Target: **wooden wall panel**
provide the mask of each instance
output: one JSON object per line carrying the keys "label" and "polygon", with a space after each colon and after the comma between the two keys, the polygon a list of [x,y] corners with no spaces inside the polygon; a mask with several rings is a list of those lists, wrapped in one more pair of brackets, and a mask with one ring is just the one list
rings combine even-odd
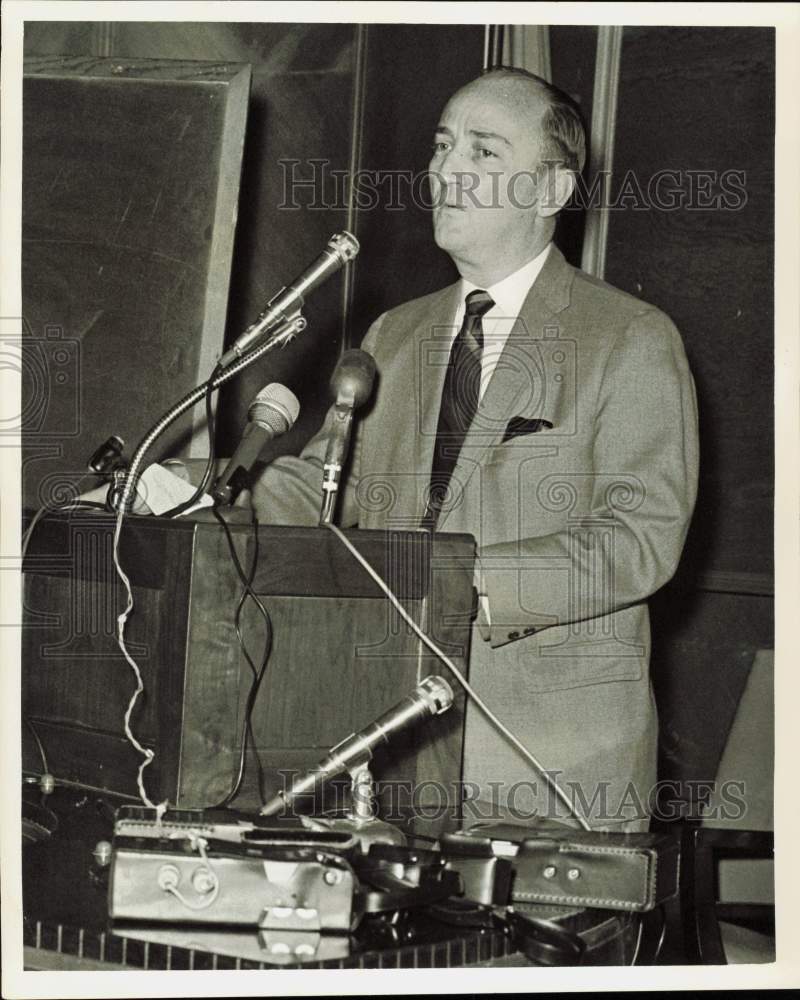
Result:
{"label": "wooden wall panel", "polygon": [[99,23],[87,21],[26,21],[24,28],[24,55],[100,55],[99,46]]}
{"label": "wooden wall panel", "polygon": [[[663,169],[681,171],[679,189],[694,200],[672,210],[637,206],[642,201],[636,189],[611,214],[606,279],[667,311],[682,332],[698,389],[701,426],[701,487],[687,555],[695,571],[771,572],[772,561],[773,406],[772,402],[773,330],[773,231],[774,37],[772,29],[738,28],[626,28],[623,38],[614,194],[618,196],[628,170],[634,171],[647,200],[647,182]],[[707,182],[689,171],[713,172],[721,179]]]}
{"label": "wooden wall panel", "polygon": [[112,23],[114,53],[121,56],[141,56],[146,49],[156,57],[178,59],[247,61],[252,64],[255,73],[264,74],[295,72],[350,72],[353,24],[340,24],[281,22],[139,22],[127,21]]}
{"label": "wooden wall panel", "polygon": [[[592,115],[595,61],[597,40],[597,27],[589,25],[551,25],[549,31],[551,54],[552,83],[567,93],[579,104],[589,136]],[[578,193],[559,216],[555,241],[571,264],[580,267],[585,217],[585,199]],[[584,172],[584,183],[590,186],[592,174],[592,164],[588,163]]]}
{"label": "wooden wall panel", "polygon": [[[654,680],[661,722],[661,777],[683,781],[713,779],[756,649],[773,644],[772,558],[773,538],[773,242],[774,38],[772,29],[736,28],[624,28],[612,200],[606,280],[667,311],[682,332],[698,391],[702,464],[697,507],[676,580],[652,599]],[[673,181],[662,185],[662,207],[654,202],[651,179],[664,170],[678,171]],[[662,208],[669,197],[676,199],[674,209]]]}
{"label": "wooden wall panel", "polygon": [[390,171],[402,171],[418,179],[412,191],[403,186],[397,208],[390,208],[389,183],[380,190],[376,205],[356,212],[356,233],[363,247],[355,265],[354,300],[350,338],[357,345],[371,322],[389,308],[447,285],[459,277],[449,258],[434,244],[430,209],[421,203],[431,204],[426,181],[421,180],[431,156],[434,131],[444,105],[457,89],[481,73],[483,61],[484,28],[480,25],[369,25],[367,38],[364,122],[361,143],[360,169],[386,177]]}
{"label": "wooden wall panel", "polygon": [[[332,234],[347,227],[346,201],[328,196],[321,180],[318,188],[290,187],[292,176],[301,181],[323,176],[322,171],[347,169],[351,137],[349,115],[352,81],[350,74],[305,72],[256,75],[253,85],[228,324],[230,338],[247,327],[282,285],[289,283],[321,252]],[[258,362],[223,393],[220,447],[238,442],[251,398],[268,382],[281,381],[295,392],[301,404],[301,415],[293,431],[277,440],[262,453],[265,461],[278,453],[297,452],[321,423],[329,406],[328,379],[343,346],[342,274],[333,277],[310,296],[303,311],[309,325],[294,343]]]}

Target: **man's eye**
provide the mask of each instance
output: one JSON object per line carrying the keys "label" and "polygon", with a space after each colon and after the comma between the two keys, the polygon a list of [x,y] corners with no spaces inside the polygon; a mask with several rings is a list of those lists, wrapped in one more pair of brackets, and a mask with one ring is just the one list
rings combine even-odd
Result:
{"label": "man's eye", "polygon": [[433,152],[436,153],[442,153],[448,148],[449,144],[444,141],[436,141],[432,144]]}
{"label": "man's eye", "polygon": [[486,147],[477,147],[477,151],[480,158],[493,158],[497,155],[494,152]]}

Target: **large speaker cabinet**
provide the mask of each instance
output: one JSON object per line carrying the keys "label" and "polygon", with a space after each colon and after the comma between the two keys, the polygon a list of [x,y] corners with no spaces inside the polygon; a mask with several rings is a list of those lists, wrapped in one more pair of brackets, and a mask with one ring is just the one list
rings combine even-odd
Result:
{"label": "large speaker cabinet", "polygon": [[[23,448],[23,499],[35,509],[59,497],[64,487],[81,477],[95,448],[112,433],[131,443],[140,440],[158,414],[207,377],[223,347],[251,72],[247,64],[52,56],[26,59],[23,83],[22,291],[23,319],[0,345],[15,358],[22,375],[22,409],[18,426],[7,423],[0,433],[21,433]],[[152,458],[207,452],[203,414],[198,407],[196,435],[188,418],[169,429]]]}

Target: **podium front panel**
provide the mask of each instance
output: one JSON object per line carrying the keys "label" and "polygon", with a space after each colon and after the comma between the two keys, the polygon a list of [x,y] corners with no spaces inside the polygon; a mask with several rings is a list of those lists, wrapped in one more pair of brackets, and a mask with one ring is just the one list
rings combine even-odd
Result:
{"label": "podium front panel", "polygon": [[[435,827],[455,819],[463,752],[463,695],[443,663],[429,651],[350,552],[328,529],[259,526],[257,556],[252,587],[270,614],[272,648],[251,717],[253,735],[269,796],[292,774],[312,767],[330,748],[386,711],[430,674],[441,674],[454,688],[455,702],[450,711],[422,722],[376,752],[373,764],[383,814],[406,825],[411,814],[432,814]],[[135,604],[126,627],[126,643],[141,671],[144,688],[131,721],[135,736],[156,755],[143,774],[149,798],[191,809],[218,804],[233,786],[238,770],[247,699],[253,676],[236,635],[235,613],[243,591],[223,529],[215,522],[128,517],[122,525],[119,559],[131,582]],[[141,758],[124,734],[123,720],[136,680],[115,639],[117,617],[125,605],[125,592],[112,563],[114,517],[96,511],[50,514],[37,525],[26,556],[23,644],[23,711],[45,746],[51,772],[60,780],[137,796],[136,777]],[[352,531],[345,535],[387,582],[411,616],[465,674],[469,651],[474,543],[470,536],[408,532]],[[266,642],[264,620],[248,599],[241,611],[241,636],[257,668]],[[256,553],[256,538],[249,524],[228,526],[241,563],[249,571]],[[237,808],[256,808],[259,803],[256,761],[251,752]],[[22,763],[33,771],[40,766],[30,746]]]}

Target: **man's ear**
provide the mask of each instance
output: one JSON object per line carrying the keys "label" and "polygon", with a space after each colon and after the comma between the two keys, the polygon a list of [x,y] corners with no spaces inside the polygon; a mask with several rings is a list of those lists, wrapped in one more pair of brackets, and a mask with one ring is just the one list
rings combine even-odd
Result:
{"label": "man's ear", "polygon": [[544,188],[543,195],[539,202],[539,215],[546,218],[554,216],[567,204],[575,188],[576,181],[574,172],[568,169],[562,164],[555,164],[549,167],[544,178]]}

